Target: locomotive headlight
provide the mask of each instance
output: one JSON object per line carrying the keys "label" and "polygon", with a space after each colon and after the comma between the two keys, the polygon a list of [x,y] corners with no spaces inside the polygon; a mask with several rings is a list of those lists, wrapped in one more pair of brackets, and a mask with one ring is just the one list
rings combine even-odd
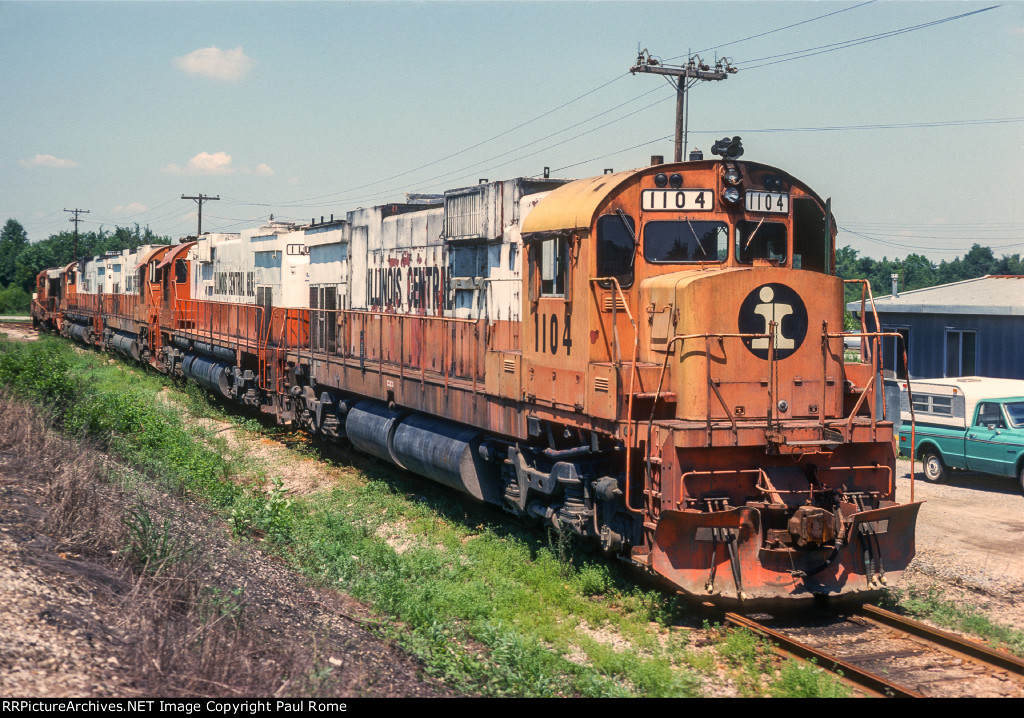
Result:
{"label": "locomotive headlight", "polygon": [[668,181],[667,177],[664,173],[660,173],[655,176],[654,180],[657,187],[661,188],[666,186]]}
{"label": "locomotive headlight", "polygon": [[682,186],[682,176],[678,173],[673,173],[669,178],[669,182],[672,187],[677,189]]}
{"label": "locomotive headlight", "polygon": [[731,167],[726,170],[724,174],[724,178],[727,183],[731,185],[735,185],[739,184],[741,177],[740,172],[735,167]]}
{"label": "locomotive headlight", "polygon": [[723,195],[724,200],[732,204],[734,204],[738,202],[740,198],[740,190],[736,187],[729,187],[724,190]]}

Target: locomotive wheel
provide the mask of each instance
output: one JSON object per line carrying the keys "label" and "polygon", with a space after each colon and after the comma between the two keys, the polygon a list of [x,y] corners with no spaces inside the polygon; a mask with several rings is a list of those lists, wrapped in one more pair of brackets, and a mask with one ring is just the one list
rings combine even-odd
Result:
{"label": "locomotive wheel", "polygon": [[949,471],[939,454],[931,449],[923,453],[922,457],[924,478],[931,483],[941,483],[947,480],[949,475]]}

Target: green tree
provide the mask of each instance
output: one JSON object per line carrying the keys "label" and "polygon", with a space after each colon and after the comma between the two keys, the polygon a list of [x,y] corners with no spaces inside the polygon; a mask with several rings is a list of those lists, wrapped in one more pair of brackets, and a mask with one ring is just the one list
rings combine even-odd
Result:
{"label": "green tree", "polygon": [[996,268],[995,273],[1007,275],[1024,275],[1024,261],[1018,253],[1011,256],[1004,255],[999,261],[998,267]]}
{"label": "green tree", "polygon": [[7,285],[14,280],[16,260],[18,256],[29,243],[27,234],[22,225],[14,219],[8,219],[0,233],[0,286]]}
{"label": "green tree", "polygon": [[898,271],[900,275],[900,286],[904,291],[932,286],[936,285],[936,269],[933,263],[924,256],[917,254],[910,254],[900,264]]}
{"label": "green tree", "polygon": [[55,256],[51,245],[44,241],[31,244],[18,255],[15,262],[15,269],[12,284],[20,287],[29,292],[33,291],[36,276],[44,269],[55,267],[59,264]]}
{"label": "green tree", "polygon": [[0,315],[26,315],[30,313],[31,294],[20,287],[13,285],[4,289],[0,287]]}
{"label": "green tree", "polygon": [[995,272],[998,267],[998,260],[996,260],[991,249],[975,243],[963,258],[964,271],[967,278],[973,278],[987,275]]}

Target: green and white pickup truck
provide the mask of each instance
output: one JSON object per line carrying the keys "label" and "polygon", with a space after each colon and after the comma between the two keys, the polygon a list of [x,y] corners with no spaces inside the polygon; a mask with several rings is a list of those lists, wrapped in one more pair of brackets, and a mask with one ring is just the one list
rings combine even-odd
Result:
{"label": "green and white pickup truck", "polygon": [[1024,492],[1024,381],[975,377],[913,380],[906,382],[900,382],[901,410],[901,424],[899,432],[899,450],[905,455],[911,455],[911,396],[915,423],[913,455],[922,461],[925,480],[939,483],[948,477],[951,468],[1015,477]]}

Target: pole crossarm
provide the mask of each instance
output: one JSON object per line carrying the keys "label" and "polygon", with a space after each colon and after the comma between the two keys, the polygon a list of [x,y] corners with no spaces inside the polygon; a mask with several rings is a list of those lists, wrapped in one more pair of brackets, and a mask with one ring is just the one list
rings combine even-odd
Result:
{"label": "pole crossarm", "polygon": [[193,200],[197,202],[198,206],[198,219],[197,238],[202,235],[202,206],[204,201],[219,200],[220,196],[207,196],[200,193],[198,196],[190,196],[182,195],[181,199]]}
{"label": "pole crossarm", "polygon": [[681,162],[683,151],[687,141],[688,121],[688,91],[691,85],[699,81],[719,81],[727,79],[728,75],[736,73],[737,70],[726,57],[715,61],[714,68],[702,61],[698,55],[691,56],[685,65],[666,65],[653,56],[645,49],[639,52],[636,62],[630,69],[631,74],[642,73],[655,74],[678,79],[674,81],[677,93],[674,162]]}
{"label": "pole crossarm", "polygon": [[683,66],[653,66],[646,64],[639,64],[629,69],[631,74],[635,74],[641,72],[671,76],[693,78],[701,80],[712,81],[725,80],[729,73],[725,70],[703,70],[695,67]]}
{"label": "pole crossarm", "polygon": [[69,218],[69,222],[73,222],[75,226],[73,244],[73,259],[78,260],[78,223],[85,220],[79,219],[79,214],[90,213],[90,210],[77,209],[69,209],[65,208],[63,211],[74,214],[72,218]]}

